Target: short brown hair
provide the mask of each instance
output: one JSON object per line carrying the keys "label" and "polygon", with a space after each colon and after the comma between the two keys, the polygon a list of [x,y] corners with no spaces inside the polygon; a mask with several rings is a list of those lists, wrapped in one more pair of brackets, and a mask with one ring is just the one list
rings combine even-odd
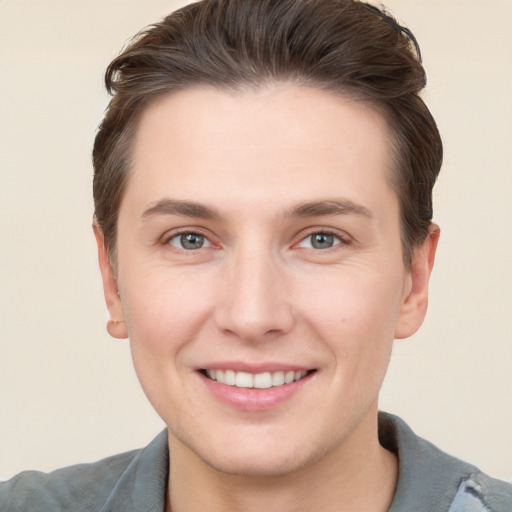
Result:
{"label": "short brown hair", "polygon": [[417,42],[409,30],[401,26],[386,12],[368,4],[352,0],[203,0],[180,9],[140,33],[108,67],[105,78],[107,90],[113,96],[97,133],[93,151],[95,218],[102,231],[111,256],[115,258],[117,218],[130,167],[132,140],[141,114],[151,101],[162,95],[196,86],[207,85],[228,91],[261,86],[270,82],[287,82],[350,96],[367,102],[382,113],[390,127],[396,172],[393,182],[400,202],[402,247],[406,264],[410,264],[413,250],[427,237],[432,218],[432,189],[442,163],[442,144],[435,121],[419,94],[427,82]]}

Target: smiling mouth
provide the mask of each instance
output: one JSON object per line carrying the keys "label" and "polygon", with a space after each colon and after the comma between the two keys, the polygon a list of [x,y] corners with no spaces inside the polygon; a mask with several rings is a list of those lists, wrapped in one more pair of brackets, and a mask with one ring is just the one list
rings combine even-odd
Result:
{"label": "smiling mouth", "polygon": [[226,385],[241,388],[270,389],[268,388],[283,386],[301,380],[317,370],[287,371],[266,372],[255,374],[246,372],[230,370],[210,369],[204,369],[200,371],[204,376],[210,379]]}

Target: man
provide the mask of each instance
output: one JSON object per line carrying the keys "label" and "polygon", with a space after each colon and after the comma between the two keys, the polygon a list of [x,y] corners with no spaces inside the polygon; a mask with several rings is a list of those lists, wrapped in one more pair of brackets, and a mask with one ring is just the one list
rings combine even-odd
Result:
{"label": "man", "polygon": [[409,337],[420,327],[426,312],[429,280],[440,230],[432,221],[431,191],[441,165],[442,146],[434,120],[419,95],[426,82],[414,36],[381,11],[360,2],[324,0],[208,0],[183,8],[139,36],[107,69],[107,86],[114,95],[94,145],[95,230],[111,335],[130,339],[135,368],[146,394],[169,428],[145,449],[47,475],[23,474],[2,486],[0,504],[8,510],[244,510],[354,510],[511,511],[511,486],[487,477],[476,468],[448,456],[414,435],[400,419],[378,412],[378,396],[395,338]]}

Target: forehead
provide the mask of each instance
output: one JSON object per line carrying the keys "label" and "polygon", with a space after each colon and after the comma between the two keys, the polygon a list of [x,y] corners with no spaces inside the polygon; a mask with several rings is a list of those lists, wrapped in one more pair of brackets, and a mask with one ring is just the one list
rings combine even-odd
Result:
{"label": "forehead", "polygon": [[143,114],[136,132],[132,167],[126,194],[142,208],[167,194],[206,203],[217,200],[227,208],[235,197],[245,198],[281,195],[291,201],[341,195],[354,199],[377,197],[383,188],[388,189],[392,171],[391,146],[386,122],[377,111],[350,98],[313,89],[284,85],[232,93],[209,88],[198,88],[170,94],[152,103]]}

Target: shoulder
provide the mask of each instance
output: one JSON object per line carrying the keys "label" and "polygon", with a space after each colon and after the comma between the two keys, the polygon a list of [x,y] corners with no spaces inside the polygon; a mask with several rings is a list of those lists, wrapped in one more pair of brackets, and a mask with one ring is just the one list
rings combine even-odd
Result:
{"label": "shoulder", "polygon": [[113,456],[94,463],[76,465],[64,468],[48,473],[33,471],[22,472],[6,482],[0,483],[0,510],[8,512],[36,510],[56,512],[62,510],[72,510],[79,511],[98,510],[98,506],[105,502],[119,478],[137,455],[138,450]]}
{"label": "shoulder", "polygon": [[415,511],[436,512],[512,512],[512,485],[484,474],[476,467],[447,454],[429,442],[416,435],[401,418],[385,413],[379,413],[379,437],[382,445],[397,455],[399,463],[399,475],[395,497],[389,512],[408,511],[413,503]]}
{"label": "shoulder", "polygon": [[468,478],[462,481],[459,487],[448,512],[512,512],[512,484],[491,477],[477,470]]}
{"label": "shoulder", "polygon": [[19,474],[7,481],[0,484],[0,512],[27,512],[31,511],[44,512],[93,512],[123,510],[124,512],[140,510],[144,508],[149,511],[161,511],[167,479],[168,458],[167,436],[165,430],[144,448],[112,456],[94,463],[74,465],[48,473],[28,471]]}

